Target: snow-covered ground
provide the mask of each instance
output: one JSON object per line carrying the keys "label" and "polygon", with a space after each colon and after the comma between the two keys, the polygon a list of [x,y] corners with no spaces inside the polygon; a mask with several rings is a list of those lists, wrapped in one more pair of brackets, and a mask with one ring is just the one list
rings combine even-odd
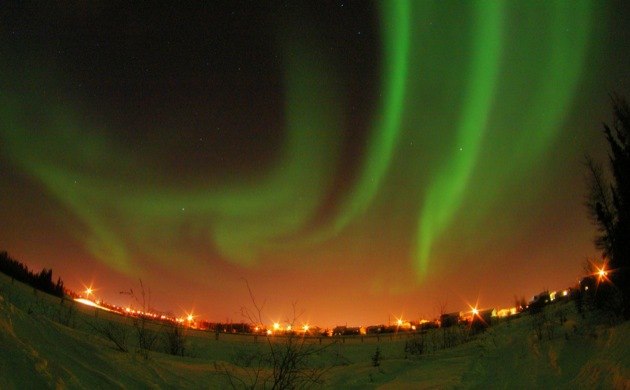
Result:
{"label": "snow-covered ground", "polygon": [[[455,347],[442,349],[444,330],[436,330],[424,335],[424,350],[422,354],[405,353],[405,344],[415,337],[405,334],[375,338],[350,338],[331,344],[329,339],[322,339],[324,349],[311,356],[308,367],[325,369],[323,386],[334,388],[575,388],[607,388],[630,389],[630,322],[612,325],[591,313],[584,318],[577,315],[573,304],[569,302],[548,307],[538,335],[533,316],[528,315],[495,324],[483,334]],[[247,376],[259,372],[263,377],[271,373],[267,368],[257,371],[255,362],[244,368],[244,357],[270,351],[265,337],[221,334],[218,339],[214,333],[186,330],[185,357],[175,356],[163,352],[165,329],[160,325],[150,325],[159,334],[153,349],[146,358],[137,349],[137,337],[131,319],[43,294],[0,274],[0,388],[147,388],[229,388],[228,375],[239,376],[247,383],[253,383]],[[122,352],[100,332],[94,330],[108,326],[127,335],[128,352]],[[372,365],[377,346],[380,352],[379,367]],[[319,349],[319,339],[313,339],[308,342]],[[453,328],[451,336],[460,337],[460,331]],[[286,339],[276,338],[273,342],[284,344]],[[561,313],[567,318],[561,325]]]}

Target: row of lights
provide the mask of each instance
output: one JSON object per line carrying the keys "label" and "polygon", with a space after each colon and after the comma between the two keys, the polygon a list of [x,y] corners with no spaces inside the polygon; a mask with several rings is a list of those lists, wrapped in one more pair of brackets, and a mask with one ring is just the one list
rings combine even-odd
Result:
{"label": "row of lights", "polygon": [[[158,318],[162,320],[173,320],[176,322],[181,323],[188,322],[189,325],[193,325],[195,315],[192,313],[188,313],[185,318],[178,317],[173,319],[163,314],[160,315],[156,313],[146,312],[139,310],[132,309],[131,307],[127,307],[123,310],[129,314],[148,316],[154,318]],[[89,300],[95,291],[91,285],[84,290],[85,297]]]}
{"label": "row of lights", "polygon": [[[274,322],[271,329],[267,330],[267,334],[273,334],[273,332],[287,331],[288,332],[292,331],[293,327],[290,323],[286,325],[284,330],[279,322]],[[157,314],[153,313],[138,311],[134,310],[129,307],[125,308],[125,310],[127,313],[151,316],[157,318]],[[191,313],[186,315],[186,319],[180,318],[175,318],[175,321],[179,323],[184,323],[186,320],[190,325],[194,320],[194,315]],[[87,298],[94,293],[94,289],[91,286],[86,288],[84,292]],[[397,318],[396,321],[398,327],[402,327],[406,322],[401,318]],[[311,327],[309,324],[305,324],[300,328],[305,333],[309,331]],[[170,319],[162,314],[160,317],[162,319]],[[257,326],[255,328],[256,333],[261,329]],[[414,330],[416,329],[415,325],[410,327]]]}
{"label": "row of lights", "polygon": [[[609,281],[608,276],[608,271],[604,263],[601,267],[596,267],[596,272],[592,275],[597,276],[599,282]],[[128,313],[152,316],[157,319],[158,315],[154,313],[146,313],[141,311],[137,311],[128,307],[124,310]],[[175,321],[179,323],[183,323],[186,321],[191,325],[193,324],[195,316],[191,313],[186,315],[185,321],[183,318],[176,318]],[[281,324],[275,321],[272,326],[273,330],[268,329],[266,334],[270,335],[274,333],[283,331]],[[94,293],[94,289],[90,285],[84,292],[88,300]],[[472,316],[479,316],[479,311],[477,307],[470,306]],[[398,327],[402,327],[405,323],[402,318],[397,318],[396,323]],[[305,333],[309,331],[311,325],[305,324],[300,328]],[[292,331],[293,327],[289,323],[284,330],[288,332]],[[563,290],[561,295],[567,296],[569,291]],[[159,319],[170,319],[162,314]],[[256,326],[255,331],[257,332],[261,329]],[[415,325],[410,327],[415,330]],[[556,295],[554,291],[554,296]]]}

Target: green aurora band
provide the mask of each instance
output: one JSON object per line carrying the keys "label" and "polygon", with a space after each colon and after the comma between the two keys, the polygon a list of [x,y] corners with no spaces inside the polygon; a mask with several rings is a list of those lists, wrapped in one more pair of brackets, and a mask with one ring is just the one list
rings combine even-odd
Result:
{"label": "green aurora band", "polygon": [[[498,139],[487,134],[493,128],[514,137],[507,153],[497,160],[506,162],[492,167],[494,183],[501,183],[511,173],[522,172],[533,164],[551,145],[570,106],[584,60],[590,22],[590,5],[588,1],[574,2],[549,2],[543,10],[526,5],[518,13],[526,20],[536,20],[542,23],[539,27],[545,35],[530,34],[524,29],[518,36],[517,46],[511,45],[513,51],[525,51],[535,59],[538,55],[543,61],[544,66],[519,69],[516,61],[507,61],[512,68],[500,73],[501,49],[506,46],[503,35],[507,7],[496,1],[482,1],[474,3],[477,7],[473,37],[469,82],[459,117],[455,140],[427,190],[420,214],[416,254],[416,271],[421,278],[426,272],[435,240],[452,224],[454,216],[466,196],[488,197],[480,205],[491,205],[494,185],[469,187],[472,175],[483,147],[488,147],[488,141]],[[497,86],[499,82],[508,88],[522,86],[530,82],[536,82],[535,96],[529,105],[519,104],[518,100],[526,101],[520,91],[497,94]],[[492,109],[518,107],[519,112],[509,113],[495,123],[491,122]],[[511,117],[513,123],[499,123]]]}
{"label": "green aurora band", "polygon": [[[443,2],[384,1],[381,6],[383,65],[381,71],[382,99],[376,112],[359,173],[328,222],[296,238],[291,234],[305,230],[331,189],[341,148],[339,133],[343,130],[336,82],[306,43],[292,42],[286,73],[286,135],[279,156],[268,171],[252,179],[201,185],[192,190],[172,188],[158,172],[151,172],[150,161],[99,135],[79,116],[80,109],[46,101],[34,91],[22,98],[7,90],[0,91],[0,131],[3,153],[42,185],[83,223],[85,228],[75,232],[97,259],[128,275],[140,270],[133,258],[142,253],[167,264],[185,233],[211,243],[226,261],[251,267],[261,255],[295,245],[313,245],[344,233],[354,223],[384,202],[379,198],[391,175],[402,175],[417,198],[417,228],[409,251],[418,278],[422,279],[442,237],[473,193],[479,207],[468,222],[472,227],[498,196],[497,186],[512,175],[522,175],[551,147],[572,101],[587,51],[592,14],[589,0],[570,2],[551,2],[535,4],[488,1],[473,2],[454,13]],[[402,139],[410,135],[426,147],[426,156],[403,147]],[[431,17],[455,31],[443,37],[423,23]],[[45,82],[33,76],[31,90],[38,91]],[[490,161],[506,161],[488,172]],[[445,135],[430,142],[431,132]],[[479,171],[484,171],[484,183],[478,185]],[[32,111],[44,119],[32,121]]]}
{"label": "green aurora band", "polygon": [[443,231],[449,223],[455,211],[460,204],[478,157],[493,100],[493,96],[499,68],[502,29],[501,22],[502,16],[501,1],[484,1],[478,3],[476,14],[477,25],[473,36],[473,56],[470,67],[470,77],[460,121],[456,131],[456,145],[466,145],[459,148],[459,152],[452,156],[437,173],[427,190],[426,198],[421,212],[418,243],[417,268],[422,274],[426,271],[433,239]]}
{"label": "green aurora band", "polygon": [[[18,120],[18,113],[28,112],[26,103],[19,105],[3,95],[1,103],[6,152],[76,214],[88,228],[91,234],[87,241],[90,251],[97,257],[123,272],[135,272],[129,253],[131,245],[138,245],[137,250],[167,261],[170,246],[176,244],[173,233],[181,229],[191,215],[200,220],[193,227],[195,234],[207,234],[226,258],[246,265],[253,261],[257,252],[270,245],[274,238],[288,234],[312,218],[315,210],[328,188],[328,175],[335,160],[335,130],[341,126],[336,121],[334,88],[326,82],[321,70],[311,67],[318,61],[312,61],[307,53],[296,51],[301,55],[292,56],[288,74],[287,138],[280,159],[270,171],[252,183],[237,183],[215,190],[208,188],[183,192],[161,187],[159,177],[151,177],[150,168],[138,169],[143,163],[124,156],[134,156],[131,150],[126,151],[95,135],[86,139],[85,132],[70,115],[71,110],[57,110],[47,114],[52,124],[43,138],[37,131],[21,127],[28,119]],[[102,175],[81,171],[83,167],[90,167]],[[122,186],[120,178],[132,172]]]}
{"label": "green aurora band", "polygon": [[408,74],[408,58],[410,49],[411,15],[411,6],[409,1],[384,2],[382,9],[383,37],[383,45],[385,64],[383,72],[384,94],[381,111],[377,116],[368,145],[368,150],[364,165],[357,183],[342,208],[334,225],[334,232],[337,233],[359,214],[363,213],[369,206],[386,176],[399,137],[401,118],[404,106],[405,90]]}

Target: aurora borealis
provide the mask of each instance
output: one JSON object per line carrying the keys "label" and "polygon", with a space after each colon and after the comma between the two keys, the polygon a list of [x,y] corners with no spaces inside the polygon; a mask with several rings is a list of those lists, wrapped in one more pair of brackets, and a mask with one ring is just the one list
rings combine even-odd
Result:
{"label": "aurora borealis", "polygon": [[0,248],[31,265],[52,267],[72,289],[94,281],[108,301],[123,300],[117,293],[142,278],[163,310],[194,309],[207,319],[240,321],[239,309],[248,299],[242,277],[269,303],[267,316],[280,319],[295,300],[315,322],[383,323],[388,315],[433,316],[436,302],[447,300],[453,311],[480,297],[481,304],[510,306],[513,295],[532,295],[545,288],[563,288],[575,282],[585,258],[597,255],[591,243],[593,232],[582,205],[584,190],[582,158],[586,152],[600,156],[604,148],[599,124],[609,118],[607,94],[613,90],[628,95],[629,45],[627,27],[628,5],[593,1],[509,2],[497,1],[453,2],[399,0],[376,3],[338,1],[308,5],[255,5],[235,2],[180,8],[118,4],[64,5],[12,4],[1,11],[0,182],[2,188]]}

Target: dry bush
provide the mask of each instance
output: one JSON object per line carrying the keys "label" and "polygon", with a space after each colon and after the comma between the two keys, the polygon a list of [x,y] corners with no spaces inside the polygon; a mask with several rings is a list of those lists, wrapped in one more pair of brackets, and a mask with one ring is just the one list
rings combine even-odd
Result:
{"label": "dry bush", "polygon": [[405,358],[412,357],[418,357],[422,355],[426,350],[425,335],[421,333],[410,340],[405,342],[404,353],[405,351]]}
{"label": "dry bush", "polygon": [[171,325],[167,326],[166,330],[163,334],[163,338],[166,352],[172,355],[183,356],[185,355],[186,347],[186,332],[183,326],[176,324]]}
{"label": "dry bush", "polygon": [[[142,314],[134,317],[133,324],[135,330],[137,341],[137,352],[146,359],[148,359],[150,350],[152,350],[156,342],[158,334],[150,329],[148,328],[152,320],[147,316]],[[148,292],[148,297],[141,279],[139,280],[142,302],[134,295],[133,290],[130,290],[132,297],[141,305],[142,311],[144,314],[148,310],[150,299],[150,289]]]}
{"label": "dry bush", "polygon": [[373,368],[374,367],[380,367],[381,359],[382,357],[380,349],[380,346],[377,346],[377,347],[374,354],[371,358]]}
{"label": "dry bush", "polygon": [[102,322],[96,321],[86,321],[86,325],[92,330],[114,344],[117,350],[124,352],[128,352],[128,342],[129,330],[127,326],[123,324],[120,324],[109,321]]}
{"label": "dry bush", "polygon": [[533,314],[531,314],[532,328],[538,340],[541,341],[543,340],[548,321],[544,309]]}
{"label": "dry bush", "polygon": [[57,321],[61,324],[73,328],[76,326],[76,314],[77,312],[74,300],[70,300],[68,304],[65,303],[66,301],[63,297],[60,301],[60,305],[57,314]]}
{"label": "dry bush", "polygon": [[[319,354],[333,344],[328,344],[323,346],[308,342],[306,338],[293,332],[289,332],[283,336],[266,336],[266,347],[252,354],[244,352],[237,354],[237,360],[235,360],[238,370],[225,366],[221,368],[231,387],[285,389],[301,388],[310,386],[323,385],[323,375],[328,371],[329,367],[314,367],[310,359]],[[245,307],[241,309],[243,316],[254,326],[263,326],[263,304],[259,306],[247,281],[245,281],[253,309]],[[293,328],[299,317],[295,309],[297,305],[293,304],[293,318],[288,322]]]}

